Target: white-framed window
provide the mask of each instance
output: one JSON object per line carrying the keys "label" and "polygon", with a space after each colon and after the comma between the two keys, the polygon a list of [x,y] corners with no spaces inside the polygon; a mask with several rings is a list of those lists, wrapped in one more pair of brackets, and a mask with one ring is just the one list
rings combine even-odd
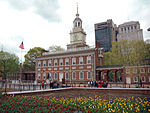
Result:
{"label": "white-framed window", "polygon": [[54,73],[54,79],[57,79],[57,73]]}
{"label": "white-framed window", "polygon": [[57,59],[55,59],[54,62],[54,66],[57,66],[58,64]]}
{"label": "white-framed window", "polygon": [[82,72],[80,72],[79,79],[84,79],[84,73]]}
{"label": "white-framed window", "polygon": [[138,82],[138,77],[136,75],[134,78],[134,82]]}
{"label": "white-framed window", "polygon": [[129,74],[130,73],[130,69],[126,69],[126,74]]}
{"label": "white-framed window", "polygon": [[41,67],[41,61],[38,61],[38,67]]}
{"label": "white-framed window", "polygon": [[91,72],[87,72],[87,79],[91,79]]}
{"label": "white-framed window", "polygon": [[65,65],[69,65],[69,58],[66,58],[65,61]]}
{"label": "white-framed window", "polygon": [[62,66],[63,64],[63,59],[60,59],[59,61],[59,65]]}
{"label": "white-framed window", "polygon": [[46,77],[46,73],[44,72],[43,72],[43,77],[44,81]]}
{"label": "white-framed window", "polygon": [[80,57],[79,60],[79,64],[83,64],[83,57]]}
{"label": "white-framed window", "polygon": [[148,73],[150,73],[150,68],[148,68]]}
{"label": "white-framed window", "polygon": [[141,78],[142,82],[146,82],[145,76],[142,76]]}
{"label": "white-framed window", "polygon": [[38,79],[40,80],[41,73],[39,71],[38,74]]}
{"label": "white-framed window", "polygon": [[137,73],[137,69],[135,68],[133,68],[133,73],[136,74]]}
{"label": "white-framed window", "polygon": [[141,68],[140,71],[140,73],[145,73],[145,69],[143,68]]}
{"label": "white-framed window", "polygon": [[75,65],[76,63],[76,58],[72,58],[72,65]]}
{"label": "white-framed window", "polygon": [[69,79],[69,73],[67,71],[65,74],[65,79]]}
{"label": "white-framed window", "polygon": [[43,61],[43,67],[46,67],[46,61]]}
{"label": "white-framed window", "polygon": [[73,72],[72,75],[72,79],[74,79],[75,81],[76,77],[76,72]]}
{"label": "white-framed window", "polygon": [[47,76],[47,79],[51,79],[51,73],[49,72]]}
{"label": "white-framed window", "polygon": [[88,56],[87,59],[87,64],[91,64],[91,56]]}
{"label": "white-framed window", "polygon": [[49,60],[48,62],[48,66],[51,66],[52,64],[52,60]]}

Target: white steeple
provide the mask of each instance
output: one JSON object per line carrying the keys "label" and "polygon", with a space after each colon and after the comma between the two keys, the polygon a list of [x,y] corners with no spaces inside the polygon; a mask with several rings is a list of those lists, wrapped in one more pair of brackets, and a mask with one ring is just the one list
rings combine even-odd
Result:
{"label": "white steeple", "polygon": [[66,48],[72,48],[74,45],[74,47],[81,46],[85,46],[86,45],[87,47],[86,42],[86,34],[83,29],[82,26],[82,20],[79,18],[78,5],[77,3],[77,11],[76,16],[73,22],[73,27],[71,32],[70,33],[70,44],[66,46],[68,47]]}

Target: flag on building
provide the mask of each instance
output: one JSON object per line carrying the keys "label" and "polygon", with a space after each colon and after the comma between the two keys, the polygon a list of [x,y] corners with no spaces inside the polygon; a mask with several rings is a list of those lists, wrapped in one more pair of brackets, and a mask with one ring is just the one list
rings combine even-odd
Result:
{"label": "flag on building", "polygon": [[19,47],[19,48],[24,49],[23,40],[22,42]]}

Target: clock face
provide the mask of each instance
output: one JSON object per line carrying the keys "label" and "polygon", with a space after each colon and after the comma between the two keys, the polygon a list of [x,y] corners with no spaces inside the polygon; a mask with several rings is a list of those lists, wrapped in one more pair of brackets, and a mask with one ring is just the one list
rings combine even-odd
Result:
{"label": "clock face", "polygon": [[74,40],[77,40],[77,34],[74,34]]}

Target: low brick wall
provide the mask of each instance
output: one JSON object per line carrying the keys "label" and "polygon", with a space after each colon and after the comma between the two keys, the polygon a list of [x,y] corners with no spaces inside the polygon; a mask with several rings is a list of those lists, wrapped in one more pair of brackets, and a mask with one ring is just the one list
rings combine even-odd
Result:
{"label": "low brick wall", "polygon": [[76,92],[80,93],[80,92],[84,93],[84,91],[86,96],[86,93],[90,93],[91,95],[93,94],[97,94],[95,95],[103,93],[107,94],[108,92],[108,94],[115,93],[117,94],[118,92],[121,96],[121,94],[132,94],[134,96],[135,94],[146,95],[150,95],[150,88],[94,88],[78,87],[71,87],[69,88],[65,88],[51,89],[43,90],[29,91],[11,92],[7,92],[7,95],[14,95],[12,94],[17,95],[45,95],[43,94],[47,95],[51,95],[51,94],[55,95],[56,92],[58,95],[58,92],[61,96],[61,93],[66,93],[67,96],[67,92],[69,96],[69,92],[76,93]]}

